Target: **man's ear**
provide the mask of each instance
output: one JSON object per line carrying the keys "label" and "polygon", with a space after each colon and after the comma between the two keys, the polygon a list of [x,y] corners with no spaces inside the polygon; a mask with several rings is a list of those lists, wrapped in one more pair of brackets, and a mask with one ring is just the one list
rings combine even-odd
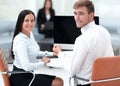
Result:
{"label": "man's ear", "polygon": [[90,13],[89,14],[89,19],[92,20],[94,19],[94,13],[92,12]]}

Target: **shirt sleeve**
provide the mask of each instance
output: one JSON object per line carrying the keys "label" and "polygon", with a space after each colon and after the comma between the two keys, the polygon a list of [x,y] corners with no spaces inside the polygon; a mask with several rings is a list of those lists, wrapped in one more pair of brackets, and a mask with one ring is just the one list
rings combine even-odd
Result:
{"label": "shirt sleeve", "polygon": [[86,56],[88,52],[88,47],[85,41],[81,39],[79,40],[78,38],[75,42],[73,53],[73,57],[71,61],[71,72],[72,76],[73,76],[79,73],[79,72],[82,68],[84,62],[86,58]]}
{"label": "shirt sleeve", "polygon": [[71,73],[71,64],[73,56],[73,51],[62,51],[64,52],[60,52],[58,55],[58,58],[61,64],[62,68],[63,68],[69,73]]}
{"label": "shirt sleeve", "polygon": [[43,57],[43,56],[50,57],[48,56],[53,56],[53,52],[43,51],[39,51],[38,56]]}
{"label": "shirt sleeve", "polygon": [[17,59],[24,70],[28,71],[33,70],[39,69],[40,67],[44,65],[45,64],[41,61],[40,61],[33,63],[30,62],[28,56],[28,55],[27,51],[28,53],[27,48],[27,44],[23,41],[19,41],[19,43],[18,43],[14,46],[14,50],[13,50],[15,55],[15,59]]}

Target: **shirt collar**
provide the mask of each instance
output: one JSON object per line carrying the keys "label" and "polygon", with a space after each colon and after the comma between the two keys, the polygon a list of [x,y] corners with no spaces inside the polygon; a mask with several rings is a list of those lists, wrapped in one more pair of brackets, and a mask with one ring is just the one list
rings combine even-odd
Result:
{"label": "shirt collar", "polygon": [[30,40],[31,36],[31,31],[30,33],[30,37],[26,36],[24,33],[20,32],[19,34],[23,37],[25,38],[29,38]]}
{"label": "shirt collar", "polygon": [[93,21],[89,23],[83,27],[81,29],[82,34],[95,25],[95,22]]}

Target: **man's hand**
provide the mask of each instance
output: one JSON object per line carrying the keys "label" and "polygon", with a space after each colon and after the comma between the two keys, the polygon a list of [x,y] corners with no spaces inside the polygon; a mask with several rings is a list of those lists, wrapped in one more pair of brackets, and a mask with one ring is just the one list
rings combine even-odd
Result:
{"label": "man's hand", "polygon": [[54,45],[53,48],[54,55],[56,55],[57,56],[60,51],[61,53],[61,47],[58,45]]}

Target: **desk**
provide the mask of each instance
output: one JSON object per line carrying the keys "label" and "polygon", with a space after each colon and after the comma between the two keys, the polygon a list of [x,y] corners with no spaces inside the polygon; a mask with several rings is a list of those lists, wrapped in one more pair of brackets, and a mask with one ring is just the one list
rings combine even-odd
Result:
{"label": "desk", "polygon": [[[69,76],[68,72],[61,68],[51,68],[46,66],[42,66],[40,69],[36,70],[35,69],[35,74],[39,74],[39,73],[43,74],[56,75],[57,77],[61,77],[62,78],[64,82],[64,86],[71,86],[69,84],[69,80],[70,74]],[[12,64],[9,64],[8,66],[9,70],[12,70],[12,66],[13,68]]]}
{"label": "desk", "polygon": [[[64,86],[71,86],[69,84],[69,80],[71,76],[70,71],[71,65],[70,67],[72,58],[73,55],[73,52],[71,51],[64,51],[63,53],[67,56],[65,57],[69,57],[63,60],[66,60],[64,61],[58,58],[51,58],[51,59],[50,63],[46,64],[48,65],[42,69],[42,67],[39,71],[42,73],[48,74],[55,75],[62,78],[64,81]],[[72,79],[72,86],[73,86],[74,81]],[[48,66],[52,66],[54,68],[49,68]],[[63,69],[63,64],[64,66],[65,69]]]}
{"label": "desk", "polygon": [[68,72],[60,68],[50,68],[46,66],[45,66],[41,68],[40,69],[35,71],[36,74],[40,74],[39,73],[43,74],[56,75],[57,77],[61,77],[62,78],[64,82],[64,86],[69,86],[69,79],[70,75],[67,73]]}

